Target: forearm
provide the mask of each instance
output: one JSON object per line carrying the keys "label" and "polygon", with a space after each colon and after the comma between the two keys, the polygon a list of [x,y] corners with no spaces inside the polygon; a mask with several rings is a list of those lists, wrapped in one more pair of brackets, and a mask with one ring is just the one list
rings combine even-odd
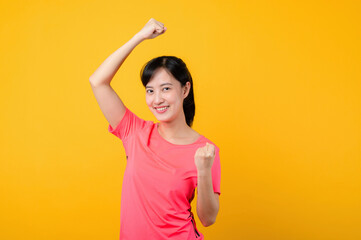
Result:
{"label": "forearm", "polygon": [[118,49],[105,60],[91,76],[89,79],[90,81],[93,85],[104,84],[104,83],[109,84],[120,67],[128,56],[137,45],[141,43],[144,39],[138,34],[136,34],[126,43]]}
{"label": "forearm", "polygon": [[217,200],[216,202],[214,191],[213,192],[212,176],[211,169],[206,171],[198,171],[198,180],[197,186],[198,190],[197,203],[197,213],[199,218],[204,226],[212,225],[215,221],[218,213],[219,207]]}

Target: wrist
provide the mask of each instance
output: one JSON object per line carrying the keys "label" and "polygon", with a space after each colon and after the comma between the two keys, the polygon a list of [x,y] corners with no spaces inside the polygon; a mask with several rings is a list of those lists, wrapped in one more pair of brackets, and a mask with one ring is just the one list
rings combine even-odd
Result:
{"label": "wrist", "polygon": [[207,177],[212,175],[211,169],[197,169],[198,177]]}
{"label": "wrist", "polygon": [[140,43],[141,42],[145,40],[146,40],[146,38],[138,32],[139,33],[136,33],[133,37],[134,40]]}

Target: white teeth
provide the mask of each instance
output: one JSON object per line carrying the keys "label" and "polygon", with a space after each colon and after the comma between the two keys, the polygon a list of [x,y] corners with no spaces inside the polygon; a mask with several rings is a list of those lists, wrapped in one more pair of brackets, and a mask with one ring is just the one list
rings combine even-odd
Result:
{"label": "white teeth", "polygon": [[165,107],[161,108],[156,108],[157,110],[162,111],[168,108],[169,107]]}

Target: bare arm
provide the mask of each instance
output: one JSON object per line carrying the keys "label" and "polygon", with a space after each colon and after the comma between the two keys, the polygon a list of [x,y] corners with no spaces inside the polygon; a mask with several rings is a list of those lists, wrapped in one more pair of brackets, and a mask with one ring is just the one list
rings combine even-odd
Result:
{"label": "bare arm", "polygon": [[92,86],[98,86],[102,84],[110,84],[111,81],[118,70],[125,60],[135,47],[139,44],[144,40],[140,36],[136,34],[126,43],[109,56],[100,66],[90,77],[89,80]]}
{"label": "bare arm", "polygon": [[110,125],[114,128],[119,124],[125,113],[126,108],[122,101],[110,85],[110,83],[116,73],[125,60],[136,46],[145,40],[154,38],[167,31],[163,24],[153,19],[150,19],[145,26],[126,43],[109,56],[91,76],[90,75],[89,81],[96,99],[103,113]]}
{"label": "bare arm", "polygon": [[195,155],[195,164],[197,168],[197,213],[200,220],[203,226],[207,227],[215,223],[216,218],[218,214],[219,208],[219,195],[213,191],[212,175],[212,171],[211,169],[214,161],[215,155],[215,146],[206,142],[206,146],[198,148]]}
{"label": "bare arm", "polygon": [[117,94],[110,85],[110,83],[117,71],[130,53],[142,40],[139,36],[135,35],[134,37],[108,57],[92,75],[89,79],[93,93],[103,114],[111,126],[115,129],[125,114],[126,108],[124,104]]}
{"label": "bare arm", "polygon": [[199,218],[204,226],[207,227],[215,223],[216,218],[218,214],[219,208],[219,195],[213,192],[212,175],[211,171],[203,171],[205,172],[198,171],[198,181],[197,186],[198,190],[197,201],[197,213]]}

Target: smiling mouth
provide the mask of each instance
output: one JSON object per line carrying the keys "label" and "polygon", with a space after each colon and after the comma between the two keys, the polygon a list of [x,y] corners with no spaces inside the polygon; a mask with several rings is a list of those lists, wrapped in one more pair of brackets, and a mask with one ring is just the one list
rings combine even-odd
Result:
{"label": "smiling mouth", "polygon": [[155,108],[158,113],[162,113],[166,111],[169,107],[169,106],[165,107],[155,107]]}
{"label": "smiling mouth", "polygon": [[167,106],[165,107],[157,107],[154,109],[162,111],[170,107]]}

